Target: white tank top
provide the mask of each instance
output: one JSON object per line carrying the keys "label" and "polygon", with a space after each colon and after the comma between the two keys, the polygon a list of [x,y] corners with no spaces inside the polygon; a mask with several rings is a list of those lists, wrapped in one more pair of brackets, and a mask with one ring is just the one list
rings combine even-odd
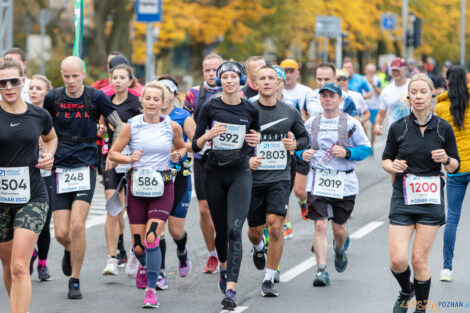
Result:
{"label": "white tank top", "polygon": [[170,156],[173,143],[174,134],[170,122],[170,118],[167,116],[160,118],[161,122],[157,124],[150,124],[143,121],[143,114],[134,117],[128,120],[131,130],[131,136],[129,146],[132,154],[135,151],[143,150],[143,153],[139,161],[132,163],[132,168],[151,168],[158,171],[162,171],[170,168]]}

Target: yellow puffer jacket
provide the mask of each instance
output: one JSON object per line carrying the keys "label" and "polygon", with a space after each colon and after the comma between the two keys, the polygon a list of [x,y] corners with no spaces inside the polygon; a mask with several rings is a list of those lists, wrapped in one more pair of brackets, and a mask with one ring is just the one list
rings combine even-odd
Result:
{"label": "yellow puffer jacket", "polygon": [[[440,117],[444,119],[451,124],[455,134],[458,150],[459,155],[461,160],[459,172],[457,173],[470,173],[470,109],[466,111],[464,123],[464,128],[459,130],[454,124],[452,116],[450,112],[450,106],[451,104],[447,92],[446,92],[438,96],[436,108],[436,114]],[[470,91],[470,84],[469,89]]]}

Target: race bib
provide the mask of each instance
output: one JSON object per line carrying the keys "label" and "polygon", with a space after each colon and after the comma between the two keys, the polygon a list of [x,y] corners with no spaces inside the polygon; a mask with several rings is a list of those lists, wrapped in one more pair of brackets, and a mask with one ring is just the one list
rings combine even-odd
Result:
{"label": "race bib", "polygon": [[57,193],[59,194],[80,191],[90,190],[90,170],[88,166],[85,166],[77,168],[56,168],[57,178],[56,182],[57,186]]}
{"label": "race bib", "polygon": [[159,172],[149,168],[141,168],[135,170],[132,176],[132,186],[131,191],[133,196],[140,197],[159,197],[163,195],[164,191],[164,184],[162,176]]}
{"label": "race bib", "polygon": [[29,167],[11,167],[9,168],[0,168],[0,203],[6,203],[11,204],[16,203],[20,204],[27,203],[30,199],[30,182]]}
{"label": "race bib", "polygon": [[316,169],[315,172],[315,176],[313,192],[314,195],[327,197],[339,199],[343,199],[345,179],[345,172]]}
{"label": "race bib", "polygon": [[245,136],[246,130],[246,126],[244,125],[229,124],[217,122],[214,122],[214,126],[221,124],[225,124],[226,132],[212,139],[212,148],[215,150],[233,150],[242,148]]}
{"label": "race bib", "polygon": [[286,168],[287,162],[287,152],[282,141],[272,141],[268,142],[262,142],[256,146],[257,156],[261,156],[263,157],[261,166],[257,169],[262,170],[282,170]]}
{"label": "race bib", "polygon": [[[131,164],[119,164],[115,169],[116,173],[126,173],[126,172],[131,166]],[[130,150],[129,146],[126,146],[121,153],[126,156],[130,156],[132,155]]]}
{"label": "race bib", "polygon": [[422,176],[418,176],[410,174],[406,174],[403,179],[404,187],[404,201],[405,205],[426,204],[441,204],[441,180],[439,176],[432,176],[426,177]]}

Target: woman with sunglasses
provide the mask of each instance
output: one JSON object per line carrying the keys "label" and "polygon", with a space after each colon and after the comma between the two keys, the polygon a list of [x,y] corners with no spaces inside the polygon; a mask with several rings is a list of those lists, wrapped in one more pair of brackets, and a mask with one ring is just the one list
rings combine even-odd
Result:
{"label": "woman with sunglasses", "polygon": [[[57,147],[57,138],[53,128],[51,116],[44,109],[25,102],[20,98],[25,79],[22,67],[17,61],[6,59],[0,61],[0,94],[2,98],[0,105],[0,168],[0,256],[3,269],[3,278],[5,287],[10,298],[10,312],[15,313],[27,313],[31,297],[31,281],[29,271],[30,260],[39,235],[44,227],[48,211],[48,197],[45,184],[40,175],[40,169],[51,170],[54,161],[53,156]],[[37,158],[40,136],[45,147],[39,162]]]}

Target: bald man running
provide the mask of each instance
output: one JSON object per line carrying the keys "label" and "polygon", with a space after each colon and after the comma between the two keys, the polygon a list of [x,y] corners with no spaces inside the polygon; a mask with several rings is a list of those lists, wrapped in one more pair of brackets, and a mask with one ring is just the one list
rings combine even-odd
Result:
{"label": "bald man running", "polygon": [[44,107],[52,116],[54,125],[59,141],[54,163],[53,174],[56,178],[52,188],[55,198],[53,202],[53,211],[55,236],[65,249],[62,265],[62,270],[66,276],[70,276],[68,299],[82,299],[79,280],[81,268],[83,263],[86,249],[86,234],[85,229],[87,217],[95,187],[98,156],[96,141],[98,129],[97,124],[101,115],[115,128],[115,134],[120,132],[122,124],[115,107],[103,92],[82,84],[86,74],[81,58],[70,56],[62,60],[61,73],[65,87],[51,90],[45,97]]}

